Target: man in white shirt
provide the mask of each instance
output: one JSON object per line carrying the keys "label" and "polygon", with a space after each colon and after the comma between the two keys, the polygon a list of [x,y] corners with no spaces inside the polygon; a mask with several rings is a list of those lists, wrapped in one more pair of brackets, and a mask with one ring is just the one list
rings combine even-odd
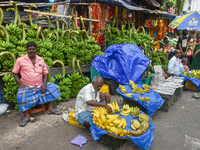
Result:
{"label": "man in white shirt", "polygon": [[181,55],[181,54],[180,50],[175,50],[174,53],[174,55],[170,60],[168,64],[168,76],[178,76],[179,74],[179,58]]}
{"label": "man in white shirt", "polygon": [[[75,116],[78,121],[79,125],[83,126],[90,127],[89,121],[90,122],[91,122],[93,118],[93,116],[91,113],[95,106],[100,107],[104,107],[110,112],[112,111],[111,107],[106,104],[110,103],[110,94],[108,93],[101,93],[99,92],[104,82],[103,78],[100,76],[95,76],[93,79],[92,83],[89,84],[82,88],[79,92],[76,98],[75,109],[74,118]],[[105,103],[104,101],[105,99]]]}

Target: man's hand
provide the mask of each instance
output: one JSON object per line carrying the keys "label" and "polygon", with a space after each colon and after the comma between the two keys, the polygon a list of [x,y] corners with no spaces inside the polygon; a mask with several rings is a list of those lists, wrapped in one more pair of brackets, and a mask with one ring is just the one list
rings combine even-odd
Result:
{"label": "man's hand", "polygon": [[19,85],[19,89],[27,87],[26,86],[26,85],[22,83]]}
{"label": "man's hand", "polygon": [[105,100],[105,96],[104,93],[100,92],[100,99],[101,101]]}
{"label": "man's hand", "polygon": [[105,107],[108,111],[108,113],[112,112],[112,108],[110,106],[106,105]]}
{"label": "man's hand", "polygon": [[43,95],[46,91],[46,85],[44,84],[42,85],[40,90]]}

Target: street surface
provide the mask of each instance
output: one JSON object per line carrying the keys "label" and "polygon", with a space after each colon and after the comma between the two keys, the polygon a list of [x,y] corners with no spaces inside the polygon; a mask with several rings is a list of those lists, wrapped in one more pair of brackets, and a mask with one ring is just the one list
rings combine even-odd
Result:
{"label": "street surface", "polygon": [[[30,122],[24,127],[19,127],[18,124],[22,117],[22,113],[14,111],[9,111],[0,116],[0,150],[56,150],[78,150],[82,149],[79,146],[73,145],[70,143],[74,138],[80,134],[87,138],[88,134],[88,129],[84,129],[71,125],[67,122],[63,120],[62,116],[50,115],[44,115],[42,112],[34,115],[33,114],[34,120]],[[181,98],[170,108],[168,112],[165,112],[158,110],[156,112],[152,117],[153,123],[155,125],[154,138],[152,145],[149,150],[200,150],[200,99],[196,99],[192,98],[193,93],[197,93],[200,94],[199,92],[189,90],[183,92]],[[101,145],[97,142],[92,141],[88,141],[87,144],[83,145],[83,150],[106,150],[109,149]],[[58,109],[64,112],[68,110],[74,110],[75,99],[71,99],[67,102],[60,103]],[[128,141],[120,147],[119,150],[142,150],[139,147],[130,141]],[[112,96],[110,101],[117,101],[122,106],[123,101],[122,97],[116,96]]]}

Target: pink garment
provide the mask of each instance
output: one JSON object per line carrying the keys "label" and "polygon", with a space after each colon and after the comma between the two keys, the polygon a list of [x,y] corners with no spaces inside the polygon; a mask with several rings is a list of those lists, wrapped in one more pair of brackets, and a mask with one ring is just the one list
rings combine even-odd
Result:
{"label": "pink garment", "polygon": [[12,71],[14,73],[18,74],[20,71],[21,77],[21,82],[27,85],[31,88],[35,86],[39,88],[41,86],[42,82],[43,73],[44,74],[48,74],[48,71],[45,63],[43,59],[40,57],[36,55],[36,59],[35,66],[33,65],[27,54],[27,55],[23,56],[19,58],[18,58]]}
{"label": "pink garment", "polygon": [[186,65],[184,65],[185,72],[189,72],[189,67]]}

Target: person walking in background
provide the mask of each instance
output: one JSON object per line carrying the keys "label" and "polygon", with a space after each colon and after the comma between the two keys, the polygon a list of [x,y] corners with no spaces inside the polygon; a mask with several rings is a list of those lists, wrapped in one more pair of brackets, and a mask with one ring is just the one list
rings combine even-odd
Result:
{"label": "person walking in background", "polygon": [[186,56],[188,48],[189,40],[187,36],[188,32],[189,31],[185,29],[184,31],[183,29],[182,36],[179,37],[177,44],[176,49],[179,49],[182,55],[183,54],[185,56]]}
{"label": "person walking in background", "polygon": [[193,58],[192,56],[194,48],[195,48],[196,40],[195,35],[195,31],[191,31],[190,34],[188,48],[187,54],[188,60],[188,65],[190,66],[192,62]]}

